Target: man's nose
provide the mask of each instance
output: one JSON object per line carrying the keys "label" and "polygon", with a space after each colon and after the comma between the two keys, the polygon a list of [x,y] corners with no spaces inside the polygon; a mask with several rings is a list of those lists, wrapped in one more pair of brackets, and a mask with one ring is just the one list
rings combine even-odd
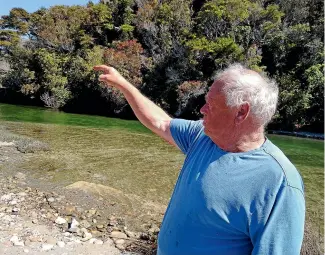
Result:
{"label": "man's nose", "polygon": [[200,113],[203,114],[207,113],[206,112],[207,106],[207,104],[204,104],[202,108],[200,109]]}

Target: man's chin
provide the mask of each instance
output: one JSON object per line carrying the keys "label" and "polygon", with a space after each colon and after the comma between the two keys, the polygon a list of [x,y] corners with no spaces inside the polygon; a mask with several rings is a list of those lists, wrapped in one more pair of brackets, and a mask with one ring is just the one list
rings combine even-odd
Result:
{"label": "man's chin", "polygon": [[203,126],[203,130],[206,135],[208,135],[209,131],[206,126]]}

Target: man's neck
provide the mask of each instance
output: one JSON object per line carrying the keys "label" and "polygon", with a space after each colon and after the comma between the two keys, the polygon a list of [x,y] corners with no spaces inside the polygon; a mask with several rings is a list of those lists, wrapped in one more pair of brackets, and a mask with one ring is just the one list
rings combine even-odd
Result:
{"label": "man's neck", "polygon": [[265,141],[264,130],[263,128],[259,128],[253,132],[241,133],[243,132],[237,132],[227,135],[222,136],[224,137],[211,137],[212,141],[216,144],[223,150],[229,152],[247,152],[256,149],[260,148],[264,143]]}

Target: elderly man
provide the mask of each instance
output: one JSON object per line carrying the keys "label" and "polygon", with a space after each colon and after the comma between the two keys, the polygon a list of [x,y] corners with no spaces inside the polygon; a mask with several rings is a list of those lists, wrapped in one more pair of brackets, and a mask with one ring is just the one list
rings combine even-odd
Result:
{"label": "elderly man", "polygon": [[204,121],[191,121],[171,118],[160,108],[144,96],[112,67],[97,66],[93,69],[105,72],[98,79],[103,82],[120,90],[125,96],[137,117],[145,126],[170,143],[176,146],[185,154],[186,158],[164,217],[158,239],[158,255],[233,255],[263,254],[290,255],[299,254],[303,238],[305,212],[304,189],[302,179],[294,166],[282,152],[264,134],[264,128],[271,119],[276,110],[278,91],[276,84],[265,77],[240,65],[236,64],[219,73],[206,96],[206,102],[201,111]]}

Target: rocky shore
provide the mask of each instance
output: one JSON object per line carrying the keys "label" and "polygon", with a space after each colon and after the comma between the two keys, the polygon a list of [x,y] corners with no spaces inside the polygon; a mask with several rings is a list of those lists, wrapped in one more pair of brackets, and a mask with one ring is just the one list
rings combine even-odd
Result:
{"label": "rocky shore", "polygon": [[[144,224],[144,231],[138,232],[129,230],[123,215],[108,214],[102,210],[105,201],[92,201],[88,196],[88,200],[82,196],[87,196],[76,189],[68,189],[51,191],[47,189],[43,190],[35,185],[30,185],[29,176],[23,172],[9,167],[13,161],[23,160],[29,155],[20,150],[15,142],[0,141],[0,254],[7,255],[26,254],[58,254],[62,255],[77,254],[109,254],[113,255],[150,254],[155,254],[156,240],[159,231],[158,224]],[[80,200],[89,202],[81,203]]]}

